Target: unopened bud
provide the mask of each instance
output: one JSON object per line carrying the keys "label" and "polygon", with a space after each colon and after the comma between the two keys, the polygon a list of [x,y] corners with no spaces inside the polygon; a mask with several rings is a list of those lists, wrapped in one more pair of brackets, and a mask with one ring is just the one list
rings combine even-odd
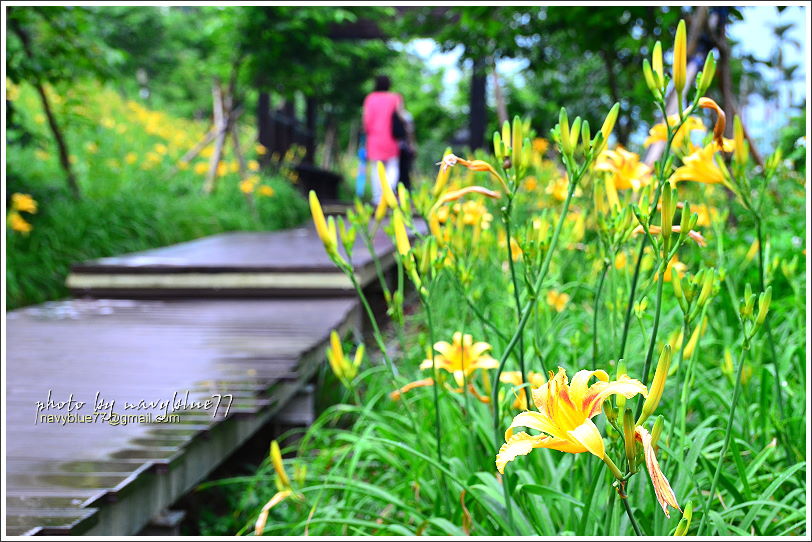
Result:
{"label": "unopened bud", "polygon": [[633,419],[633,413],[629,409],[624,409],[623,416],[623,426],[625,449],[630,472],[632,473],[636,472],[635,458],[636,454],[635,425]]}
{"label": "unopened bud", "polygon": [[581,134],[581,125],[582,119],[578,115],[573,122],[570,131],[570,141],[569,145],[571,150],[574,152],[577,147],[579,138]]}
{"label": "unopened bud", "polygon": [[685,536],[690,526],[692,517],[692,511],[693,505],[692,501],[689,501],[684,510],[682,518],[679,523],[675,531],[674,536]]}
{"label": "unopened bud", "polygon": [[521,120],[518,115],[513,118],[512,133],[512,160],[514,165],[518,168],[522,161],[522,148],[523,143],[522,124]]}
{"label": "unopened bud", "polygon": [[564,154],[571,154],[569,124],[566,109],[562,107],[559,113],[559,142]]}
{"label": "unopened bud", "polygon": [[765,320],[768,313],[769,308],[771,301],[771,286],[768,286],[766,290],[759,296],[758,302],[759,308],[756,320],[756,325],[762,325]]}
{"label": "unopened bud", "polygon": [[581,126],[581,136],[582,142],[584,149],[588,149],[590,145],[590,136],[591,138],[590,128],[589,124],[587,120],[583,120]]}
{"label": "unopened bud", "polygon": [[498,131],[494,131],[493,138],[493,142],[494,154],[499,161],[503,160],[504,156],[502,140],[500,133]]}
{"label": "unopened bud", "polygon": [[715,74],[716,64],[715,58],[713,55],[712,51],[709,51],[706,57],[705,63],[699,80],[698,87],[699,93],[703,94],[707,91],[711,84]]}
{"label": "unopened bud", "polygon": [[653,381],[643,407],[640,417],[637,421],[636,425],[642,425],[656,409],[659,403],[663,393],[670,365],[672,355],[671,346],[666,344],[661,351]]}

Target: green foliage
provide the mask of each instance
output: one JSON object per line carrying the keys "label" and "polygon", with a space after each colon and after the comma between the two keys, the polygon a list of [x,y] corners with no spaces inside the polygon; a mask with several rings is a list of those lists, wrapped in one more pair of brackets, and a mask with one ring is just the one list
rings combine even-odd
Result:
{"label": "green foliage", "polygon": [[[64,282],[72,263],[172,244],[228,230],[267,230],[293,226],[301,222],[307,214],[306,203],[289,181],[276,176],[262,176],[258,182],[275,190],[272,198],[255,194],[256,215],[250,211],[238,186],[239,178],[233,171],[236,162],[228,154],[216,194],[206,197],[201,192],[206,159],[198,159],[183,170],[172,172],[178,157],[187,151],[204,132],[205,126],[167,116],[120,99],[114,91],[91,84],[81,84],[63,96],[51,91],[62,118],[72,118],[67,130],[74,166],[81,174],[84,199],[76,202],[58,181],[58,165],[43,124],[44,119],[32,89],[26,85],[13,90],[20,129],[31,136],[8,156],[7,197],[14,193],[28,193],[39,203],[37,213],[25,216],[34,228],[28,235],[7,228],[7,310],[67,295]],[[243,141],[253,141],[248,132],[243,134]],[[12,129],[10,137],[21,140]],[[253,149],[247,152],[249,157],[255,156]]]}

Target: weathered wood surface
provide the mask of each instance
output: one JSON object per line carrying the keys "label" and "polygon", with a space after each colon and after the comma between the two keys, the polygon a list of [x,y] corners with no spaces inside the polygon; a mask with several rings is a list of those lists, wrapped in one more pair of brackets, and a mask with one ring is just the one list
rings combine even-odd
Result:
{"label": "weathered wood surface", "polygon": [[[6,422],[7,470],[6,505],[7,534],[134,534],[154,515],[195,485],[265,422],[309,379],[322,357],[330,330],[358,327],[357,303],[354,298],[314,298],[291,300],[67,300],[23,309],[7,313]],[[218,393],[235,395],[227,418],[224,401],[215,415],[212,408],[170,412],[181,417],[177,423],[131,423],[115,426],[99,417],[86,423],[47,423],[37,416],[37,402],[47,402],[49,390],[53,401],[65,401],[70,397],[88,403],[72,414],[93,415],[96,392],[106,400],[115,400],[114,413],[127,414],[163,413],[163,409],[124,410],[125,402],[172,400],[174,395],[201,401]],[[67,415],[66,409],[44,408],[39,414]]]}
{"label": "weathered wood surface", "polygon": [[[132,298],[224,296],[228,297],[353,295],[353,287],[349,278],[339,271],[326,254],[313,226],[309,226],[274,232],[241,232],[225,233],[171,246],[114,257],[103,258],[74,265],[67,283],[73,294],[82,296]],[[365,286],[376,280],[374,262],[359,236],[353,251],[353,262],[359,282]],[[393,246],[384,232],[379,230],[373,241],[375,252],[385,269],[393,263]],[[417,226],[425,232],[425,225],[421,223]]]}

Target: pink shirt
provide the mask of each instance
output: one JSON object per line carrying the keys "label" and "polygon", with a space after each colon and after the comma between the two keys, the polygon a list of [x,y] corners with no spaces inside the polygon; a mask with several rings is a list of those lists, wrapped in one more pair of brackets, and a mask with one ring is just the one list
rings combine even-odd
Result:
{"label": "pink shirt", "polygon": [[398,142],[392,137],[392,114],[402,102],[402,97],[397,93],[385,91],[376,91],[371,93],[365,98],[363,106],[363,122],[364,130],[367,136],[367,151],[369,160],[386,160],[399,156]]}

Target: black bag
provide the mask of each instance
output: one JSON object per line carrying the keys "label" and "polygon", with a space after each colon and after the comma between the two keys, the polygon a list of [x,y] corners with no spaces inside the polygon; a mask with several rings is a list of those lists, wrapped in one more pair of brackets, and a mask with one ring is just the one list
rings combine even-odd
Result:
{"label": "black bag", "polygon": [[404,122],[400,116],[397,110],[394,110],[392,114],[392,135],[394,139],[399,140],[406,138],[406,127]]}

